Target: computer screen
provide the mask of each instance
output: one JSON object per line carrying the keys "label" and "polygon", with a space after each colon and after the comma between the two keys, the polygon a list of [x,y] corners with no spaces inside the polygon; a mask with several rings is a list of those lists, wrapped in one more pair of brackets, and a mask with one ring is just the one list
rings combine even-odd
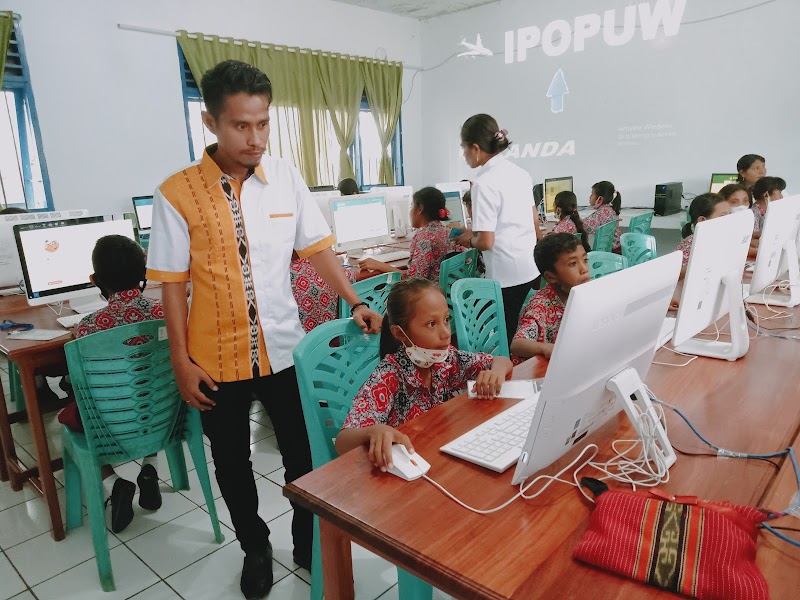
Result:
{"label": "computer screen", "polygon": [[410,211],[412,204],[414,190],[412,186],[391,186],[379,189],[381,194],[385,194],[386,198],[387,210],[389,214],[391,228],[394,230],[396,237],[405,237],[411,229],[410,220]]}
{"label": "computer screen", "polygon": [[714,173],[712,175],[709,190],[710,193],[717,193],[726,185],[738,182],[738,174],[726,174]]}
{"label": "computer screen", "polygon": [[38,305],[85,296],[97,295],[98,290],[88,279],[93,272],[91,257],[96,241],[102,237],[113,234],[122,235],[138,242],[133,223],[130,219],[115,220],[110,216],[103,216],[14,225],[15,242],[19,252],[29,305]]}
{"label": "computer screen", "polygon": [[[800,303],[800,281],[797,248],[798,231],[800,227],[800,194],[768,202],[764,224],[761,231],[757,256],[750,285],[746,292],[747,301],[772,305],[793,307]],[[788,288],[787,292],[781,291],[775,282],[786,279]]]}
{"label": "computer screen", "polygon": [[147,230],[151,229],[152,225],[153,196],[139,196],[132,198],[137,223],[140,230]]}
{"label": "computer screen", "polygon": [[382,188],[389,187],[388,184],[384,183],[381,183],[377,184],[364,184],[361,188],[362,192],[366,192],[376,188]]}
{"label": "computer screen", "polygon": [[[651,365],[660,331],[680,273],[681,254],[674,252],[667,255],[572,288],[526,440],[512,482],[516,484],[552,464],[599,429],[624,408],[609,388],[611,379],[644,382]],[[660,448],[664,454],[671,454],[667,443]]]}
{"label": "computer screen", "polygon": [[13,226],[18,224],[43,222],[61,219],[67,219],[85,217],[90,213],[87,209],[75,210],[22,213],[18,214],[0,215],[0,288],[17,287],[23,279],[22,270],[18,250],[14,237]]}
{"label": "computer screen", "polygon": [[558,193],[562,191],[573,191],[573,177],[571,176],[557,178],[545,179],[544,188],[544,193],[545,209],[547,213],[553,213],[555,205],[555,198]]}
{"label": "computer screen", "polygon": [[336,187],[332,185],[319,185],[317,186],[311,186],[310,185],[309,190],[313,192],[323,192],[336,190]]}
{"label": "computer screen", "polygon": [[[674,348],[683,353],[733,360],[745,355],[749,346],[749,339],[743,304],[742,277],[753,231],[754,216],[752,211],[747,210],[697,223],[695,227],[691,251],[681,294],[673,339]],[[730,341],[693,338],[726,315],[730,315]]]}
{"label": "computer screen", "polygon": [[311,194],[314,198],[329,228],[333,230],[333,226],[330,205],[331,199],[342,195],[338,190],[330,190],[328,191],[312,191]]}
{"label": "computer screen", "polygon": [[391,242],[389,222],[385,194],[362,194],[351,196],[343,196],[332,199],[330,203],[334,235],[336,239],[336,251],[356,250],[362,248],[384,244]]}
{"label": "computer screen", "polygon": [[467,180],[466,181],[452,182],[438,183],[434,186],[444,194],[446,202],[446,207],[450,213],[450,220],[453,222],[458,222],[463,224],[467,224],[468,216],[463,204],[463,198],[466,192],[470,190],[470,184]]}

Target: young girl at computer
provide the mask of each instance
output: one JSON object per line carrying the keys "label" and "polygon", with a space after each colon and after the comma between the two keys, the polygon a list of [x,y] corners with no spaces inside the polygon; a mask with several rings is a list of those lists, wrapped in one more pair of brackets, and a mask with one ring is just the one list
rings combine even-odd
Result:
{"label": "young girl at computer", "polygon": [[[324,322],[337,319],[338,315],[339,296],[324,280],[313,267],[308,259],[301,259],[293,252],[293,259],[289,266],[290,281],[293,295],[298,307],[298,315],[304,331],[308,332]],[[355,270],[346,264],[344,270],[351,283],[355,281]]]}
{"label": "young girl at computer", "polygon": [[536,245],[534,256],[538,267],[548,284],[536,293],[524,307],[519,319],[519,324],[510,346],[513,362],[518,363],[527,358],[538,355],[549,359],[560,327],[569,293],[572,288],[590,280],[590,271],[586,251],[573,233],[557,233],[546,236]]}
{"label": "young girl at computer", "polygon": [[450,344],[451,332],[447,303],[439,287],[431,281],[418,277],[396,283],[387,297],[387,310],[383,321],[380,343],[381,361],[356,396],[349,414],[335,442],[338,453],[343,454],[358,446],[369,446],[369,461],[384,472],[391,463],[391,443],[402,443],[413,453],[411,440],[394,428],[452,398],[465,388],[467,380],[475,379],[475,392],[482,398],[493,398],[500,392],[503,381],[511,377],[512,365],[509,359],[484,353],[472,353],[458,350]]}
{"label": "young girl at computer", "polygon": [[743,183],[732,183],[721,188],[717,193],[730,203],[732,213],[738,212],[742,210],[748,210],[751,206],[751,198],[750,193]]}
{"label": "young girl at computer", "polygon": [[681,281],[685,276],[693,242],[693,233],[697,223],[707,220],[731,214],[731,206],[725,198],[718,194],[711,193],[707,193],[695,197],[692,201],[689,209],[690,221],[683,226],[681,232],[684,239],[675,249],[683,253],[683,262],[679,278]]}
{"label": "young girl at computer", "polygon": [[[592,186],[589,201],[591,206],[597,209],[582,222],[587,233],[594,234],[602,226],[610,222],[619,222],[619,216],[621,208],[621,194],[617,191],[612,183],[607,181],[601,181]],[[618,224],[614,232],[614,242],[611,250],[617,253],[621,252],[620,236],[621,232]]]}
{"label": "young girl at computer", "polygon": [[[451,230],[442,223],[450,219],[444,194],[435,187],[424,187],[413,194],[412,207],[410,213],[411,226],[416,230],[411,243],[408,269],[403,273],[407,277],[421,277],[438,283],[441,262],[446,255],[453,252],[461,252],[466,249],[457,244],[449,235]],[[358,263],[362,271],[381,272],[385,273],[402,270],[371,258],[366,258]]]}
{"label": "young girl at computer", "polygon": [[756,154],[748,154],[741,157],[737,162],[738,182],[746,187],[749,191],[757,181],[767,175],[765,163],[765,158]]}
{"label": "young girl at computer", "polygon": [[585,229],[584,224],[579,214],[577,204],[577,197],[573,192],[564,190],[558,193],[555,198],[554,203],[554,212],[559,221],[548,235],[559,233],[580,234],[581,238],[581,243],[587,253],[590,249],[588,239],[588,235]]}
{"label": "young girl at computer", "polygon": [[783,198],[783,192],[786,188],[786,182],[780,177],[765,176],[756,181],[752,188],[753,201],[752,210],[755,216],[754,233],[760,235],[761,231],[763,227],[768,203]]}

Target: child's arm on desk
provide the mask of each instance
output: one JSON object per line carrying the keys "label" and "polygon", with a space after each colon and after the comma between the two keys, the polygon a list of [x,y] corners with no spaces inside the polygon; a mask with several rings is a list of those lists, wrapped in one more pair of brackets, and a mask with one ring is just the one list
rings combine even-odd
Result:
{"label": "child's arm on desk", "polygon": [[395,272],[400,272],[402,270],[389,264],[378,261],[372,258],[366,258],[359,261],[358,264],[361,271],[376,272],[386,273]]}
{"label": "child's arm on desk", "polygon": [[404,445],[410,453],[414,453],[413,447],[408,437],[394,428],[384,424],[379,424],[361,428],[346,428],[342,430],[335,440],[336,451],[341,455],[360,446],[368,446],[368,456],[371,463],[382,471],[386,471],[387,467],[391,467],[392,443],[399,443]]}
{"label": "child's arm on desk", "polygon": [[555,344],[544,342],[539,342],[524,338],[516,338],[511,341],[510,350],[511,354],[523,358],[527,358],[535,356],[540,356],[549,359]]}

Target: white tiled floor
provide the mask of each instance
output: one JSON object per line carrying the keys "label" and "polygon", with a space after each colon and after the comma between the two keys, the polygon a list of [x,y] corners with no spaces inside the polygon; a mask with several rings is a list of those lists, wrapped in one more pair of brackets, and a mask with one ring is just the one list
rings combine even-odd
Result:
{"label": "white tiled floor", "polygon": [[[0,483],[0,600],[71,600],[115,600],[119,599],[156,600],[243,598],[238,588],[243,556],[230,525],[230,516],[214,479],[213,463],[208,465],[218,512],[225,539],[221,546],[214,543],[211,525],[193,463],[186,452],[191,490],[176,492],[172,489],[165,457],[161,454],[159,461],[163,505],[157,512],[143,511],[134,500],[135,518],[129,527],[117,536],[107,531],[117,591],[105,594],[100,587],[87,518],[83,528],[71,532],[64,541],[57,543],[50,537],[45,503],[27,488],[20,492],[13,492],[8,483]],[[310,592],[310,574],[293,563],[291,529],[292,509],[281,493],[284,472],[269,419],[256,403],[252,414],[251,439],[261,515],[269,524],[274,552],[275,585],[269,599],[307,599]],[[368,600],[396,598],[396,569],[385,561],[355,546],[353,555],[357,599]],[[27,423],[15,425],[15,437],[23,447],[31,446]],[[134,481],[140,468],[135,462],[117,468],[119,475]],[[0,376],[7,391],[7,365],[0,360]],[[56,436],[58,430],[51,415],[46,423]],[[63,512],[63,486],[59,484]],[[205,450],[210,461],[210,449]]]}

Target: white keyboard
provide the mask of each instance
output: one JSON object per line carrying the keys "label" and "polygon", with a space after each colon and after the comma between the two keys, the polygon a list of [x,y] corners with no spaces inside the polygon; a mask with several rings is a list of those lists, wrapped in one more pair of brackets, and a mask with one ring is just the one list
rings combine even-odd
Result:
{"label": "white keyboard", "polygon": [[657,344],[655,349],[657,349],[663,346],[672,339],[674,331],[676,320],[674,317],[666,317],[662,325]]}
{"label": "white keyboard", "polygon": [[440,448],[440,451],[474,463],[494,471],[501,473],[517,462],[528,434],[540,393],[538,390],[535,395],[521,401]]}
{"label": "white keyboard", "polygon": [[359,257],[358,260],[364,260],[368,258],[372,258],[377,261],[387,263],[410,258],[410,252],[407,250],[396,250],[398,251],[383,252],[370,255],[371,254],[365,254]]}
{"label": "white keyboard", "polygon": [[59,317],[56,319],[59,324],[66,328],[70,328],[76,325],[86,316],[92,313],[75,313],[77,314],[68,315]]}

